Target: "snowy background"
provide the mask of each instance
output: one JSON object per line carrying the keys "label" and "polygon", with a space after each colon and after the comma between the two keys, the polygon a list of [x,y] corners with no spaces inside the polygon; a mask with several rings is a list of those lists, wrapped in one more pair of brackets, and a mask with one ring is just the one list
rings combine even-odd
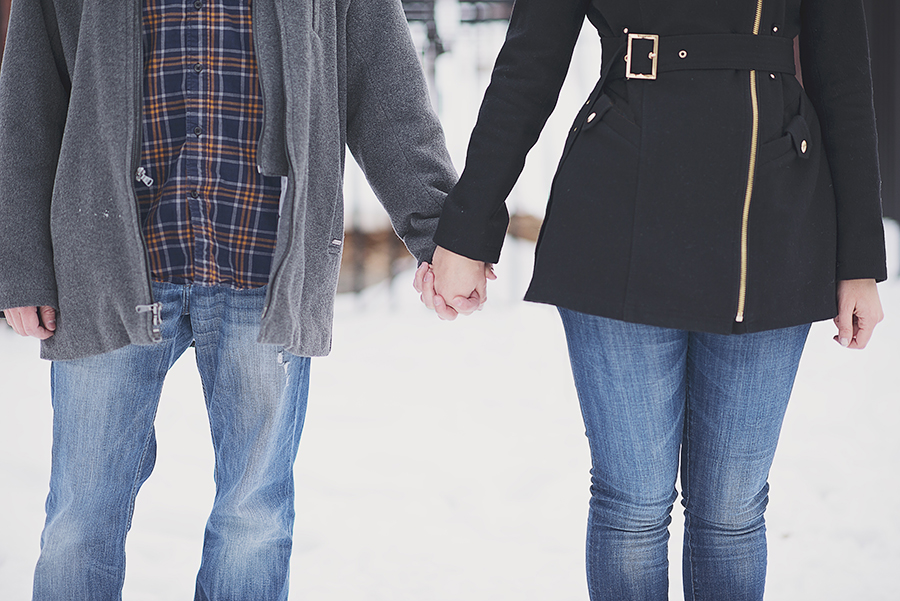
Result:
{"label": "snowy background", "polygon": [[[412,272],[358,295],[338,298],[333,355],[314,360],[309,410],[296,468],[298,494],[291,599],[312,601],[587,600],[582,556],[589,486],[589,456],[559,320],[553,308],[520,302],[530,273],[533,245],[514,241],[507,244],[486,310],[470,318],[445,324],[421,307],[410,286]],[[895,278],[880,286],[887,317],[866,352],[847,352],[831,340],[833,325],[814,325],[800,370],[771,479],[769,514],[770,565],[767,598],[771,601],[900,600],[896,576],[900,560],[900,435],[900,282]],[[205,520],[213,498],[212,453],[201,390],[191,350],[172,369],[163,392],[157,423],[159,454],[156,470],[139,495],[128,545],[128,568],[124,597],[128,601],[191,599]],[[47,364],[37,358],[38,345],[2,327],[0,341],[0,601],[30,599],[31,574],[37,555],[49,474],[51,422]],[[453,51],[439,62],[440,103],[453,156],[461,168],[468,135],[503,27],[452,30]],[[597,54],[592,38],[583,36],[563,98],[511,201],[512,207],[539,215],[569,120],[594,83]],[[672,600],[680,599],[680,507],[676,506],[671,530]],[[379,219],[352,172],[348,177],[349,208],[360,220]],[[892,272],[900,268],[900,232],[888,223]]]}

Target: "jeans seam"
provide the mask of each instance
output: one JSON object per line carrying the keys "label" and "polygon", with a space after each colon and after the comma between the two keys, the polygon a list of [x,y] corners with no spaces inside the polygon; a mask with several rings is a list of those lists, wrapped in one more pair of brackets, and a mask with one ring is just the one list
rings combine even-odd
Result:
{"label": "jeans seam", "polygon": [[[128,519],[126,523],[125,533],[129,532],[132,523],[135,502],[138,489],[138,483],[145,463],[150,441],[153,435],[153,425],[145,438],[143,445],[141,457],[134,475],[130,495],[128,512]],[[156,411],[153,420],[155,422]],[[123,534],[123,543],[125,538]]]}
{"label": "jeans seam", "polygon": [[683,583],[684,587],[690,586],[690,591],[685,590],[685,601],[696,601],[696,581],[694,565],[693,547],[690,532],[690,518],[688,508],[688,503],[685,493],[689,488],[691,478],[690,473],[691,427],[691,371],[692,367],[691,352],[691,340],[693,336],[689,335],[685,363],[686,370],[685,379],[685,393],[684,422],[682,446],[682,459],[684,468],[682,472],[682,496],[684,500],[685,529],[683,534],[685,547],[688,555],[688,567],[689,575],[688,582]]}
{"label": "jeans seam", "polygon": [[[123,536],[123,547],[124,545],[124,539],[130,529],[132,523],[135,503],[139,485],[138,484],[146,460],[146,456],[150,441],[154,435],[155,419],[158,413],[159,402],[162,390],[162,385],[168,372],[172,365],[171,354],[169,358],[166,362],[166,366],[160,379],[160,387],[158,393],[156,405],[151,421],[151,425],[144,442],[141,457],[134,475],[130,496],[128,512],[128,518]],[[173,340],[172,351],[174,352],[175,348]]]}
{"label": "jeans seam", "polygon": [[[157,401],[156,407],[151,421],[151,425],[144,442],[140,460],[134,473],[131,490],[129,495],[128,516],[124,529],[121,534],[120,542],[124,551],[126,543],[127,535],[132,525],[133,518],[136,499],[138,492],[141,476],[146,459],[151,440],[154,434],[154,426],[155,420],[158,410],[159,402]],[[123,568],[118,585],[118,590],[121,591],[124,585],[125,575],[125,571]]]}
{"label": "jeans seam", "polygon": [[[204,396],[204,401],[207,411],[210,435],[214,451],[218,449],[216,433],[213,424],[211,409],[211,400],[204,378],[201,377],[201,389]],[[216,495],[218,498],[218,483],[219,457],[217,452],[214,452],[214,480],[217,484]],[[196,353],[200,353],[200,349],[196,349]],[[198,369],[199,367],[199,360],[198,362]]]}

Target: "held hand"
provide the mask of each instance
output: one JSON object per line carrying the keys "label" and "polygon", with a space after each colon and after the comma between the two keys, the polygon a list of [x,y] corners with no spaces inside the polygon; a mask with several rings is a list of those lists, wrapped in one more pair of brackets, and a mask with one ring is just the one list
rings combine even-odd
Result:
{"label": "held hand", "polygon": [[439,247],[435,251],[433,266],[423,262],[415,274],[414,287],[421,295],[422,302],[430,309],[434,309],[443,320],[454,320],[458,314],[468,315],[481,308],[486,300],[486,279],[496,279],[491,265],[478,261],[472,260]]}
{"label": "held hand", "polygon": [[435,280],[434,284],[436,293],[445,300],[448,305],[461,314],[468,315],[482,308],[487,299],[487,278],[495,279],[490,266],[481,261],[473,260],[438,246],[435,250],[432,267]]}
{"label": "held hand", "polygon": [[423,262],[419,267],[416,272],[413,285],[416,291],[420,293],[420,299],[427,308],[435,311],[441,319],[451,321],[455,319],[458,314],[456,310],[448,306],[443,298],[435,293],[434,284],[434,275],[431,264]]}
{"label": "held hand", "polygon": [[834,322],[838,329],[838,333],[833,339],[846,348],[857,349],[862,349],[866,347],[872,335],[874,328],[884,317],[875,281],[874,279],[840,280],[837,287],[837,296],[839,315],[835,317]]}
{"label": "held hand", "polygon": [[18,307],[4,310],[7,322],[21,336],[29,336],[44,340],[53,336],[56,329],[56,313],[54,308],[49,306],[39,307]]}

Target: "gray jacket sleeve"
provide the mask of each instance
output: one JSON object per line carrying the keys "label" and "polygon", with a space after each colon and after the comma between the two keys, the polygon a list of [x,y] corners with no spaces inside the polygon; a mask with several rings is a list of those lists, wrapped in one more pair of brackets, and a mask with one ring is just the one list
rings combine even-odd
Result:
{"label": "gray jacket sleeve", "polygon": [[58,306],[50,228],[51,199],[65,121],[70,87],[61,48],[53,4],[48,0],[16,0],[12,4],[7,41],[0,76],[0,309],[21,306]]}
{"label": "gray jacket sleeve", "polygon": [[442,129],[432,108],[424,78],[399,0],[351,0],[347,16],[347,142],[350,149],[380,201],[389,214],[396,232],[419,261],[430,261],[434,250],[433,237],[444,199],[455,183],[457,177],[446,149]]}

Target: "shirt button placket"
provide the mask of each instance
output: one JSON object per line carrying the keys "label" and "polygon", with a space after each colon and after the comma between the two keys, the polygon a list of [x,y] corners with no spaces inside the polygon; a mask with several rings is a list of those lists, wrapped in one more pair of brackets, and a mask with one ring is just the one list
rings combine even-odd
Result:
{"label": "shirt button placket", "polygon": [[203,62],[204,52],[204,28],[205,13],[200,12],[205,6],[205,0],[194,0],[192,4],[196,12],[188,17],[185,45],[186,54],[183,59],[185,61],[187,86],[186,95],[187,106],[186,119],[187,130],[195,135],[195,140],[185,140],[186,159],[185,163],[187,192],[189,208],[188,213],[192,225],[193,237],[192,241],[194,264],[191,270],[195,277],[203,277],[203,271],[197,260],[203,256],[204,240],[204,215],[201,209],[204,180],[203,163],[203,147],[199,137],[204,134],[202,109],[205,90],[203,74],[207,67]]}

